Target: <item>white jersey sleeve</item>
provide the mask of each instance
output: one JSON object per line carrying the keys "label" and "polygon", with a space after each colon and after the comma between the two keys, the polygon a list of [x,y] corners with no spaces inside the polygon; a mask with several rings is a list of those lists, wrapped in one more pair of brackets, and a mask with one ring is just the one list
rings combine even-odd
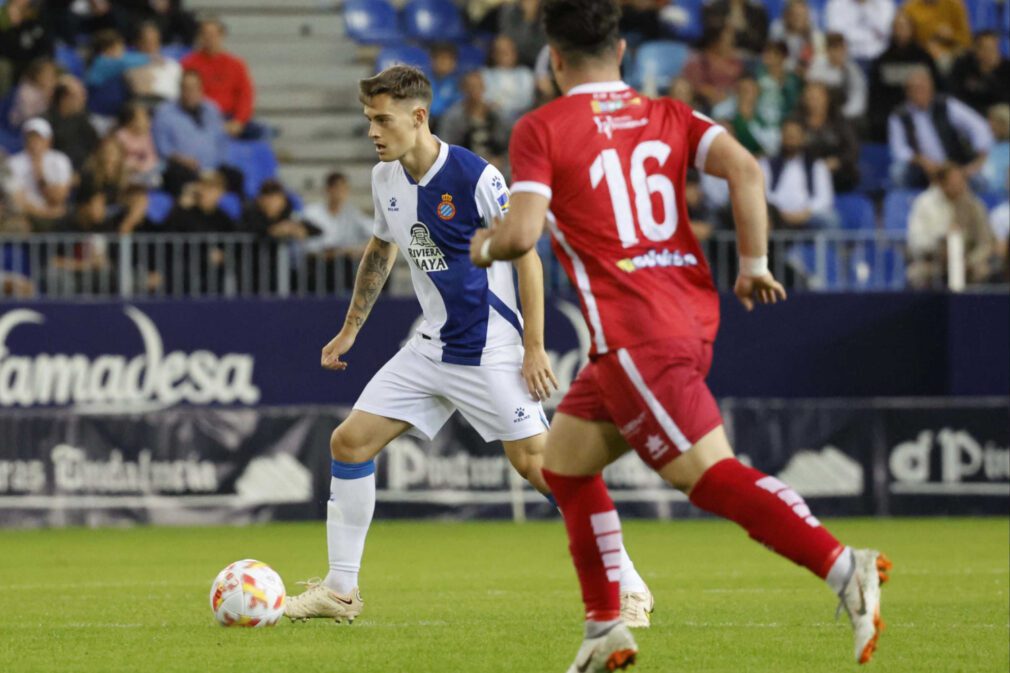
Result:
{"label": "white jersey sleeve", "polygon": [[475,201],[486,226],[492,226],[495,220],[503,218],[509,207],[510,196],[504,178],[499,170],[489,163],[485,168],[478,181],[475,190]]}
{"label": "white jersey sleeve", "polygon": [[395,242],[390,230],[383,206],[379,199],[378,182],[382,179],[381,174],[383,168],[383,164],[378,164],[373,168],[372,175],[372,190],[374,213],[374,219],[372,233],[375,237],[388,242]]}

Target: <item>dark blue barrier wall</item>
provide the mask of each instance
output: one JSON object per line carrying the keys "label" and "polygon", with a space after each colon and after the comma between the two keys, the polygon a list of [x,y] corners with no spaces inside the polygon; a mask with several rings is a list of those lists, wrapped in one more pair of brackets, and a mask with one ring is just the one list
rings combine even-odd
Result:
{"label": "dark blue barrier wall", "polygon": [[[120,409],[136,404],[163,408],[181,403],[300,404],[351,404],[371,375],[408,336],[420,310],[415,300],[380,300],[349,358],[350,369],[340,374],[319,369],[319,350],[339,329],[347,303],[341,301],[309,300],[213,301],[4,305],[0,310],[0,408],[79,405]],[[1010,298],[1003,296],[889,295],[807,295],[794,296],[787,303],[746,314],[730,296],[723,300],[723,322],[710,381],[717,396],[752,397],[815,397],[1005,395],[1010,391]],[[574,304],[558,301],[549,306],[547,342],[560,377],[567,382],[576,373],[587,338]]]}

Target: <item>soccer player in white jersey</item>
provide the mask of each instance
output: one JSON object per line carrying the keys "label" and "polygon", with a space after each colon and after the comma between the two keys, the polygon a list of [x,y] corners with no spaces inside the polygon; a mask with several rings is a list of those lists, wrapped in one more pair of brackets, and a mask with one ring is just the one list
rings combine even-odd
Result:
{"label": "soccer player in white jersey", "polygon": [[[370,380],[347,419],[332,433],[331,494],[327,512],[328,575],[286,603],[285,612],[292,620],[322,617],[351,622],[364,607],[357,581],[361,559],[375,504],[375,456],[393,439],[413,428],[431,439],[457,409],[486,441],[500,440],[513,467],[542,493],[549,493],[540,471],[548,424],[540,403],[557,384],[543,345],[544,300],[541,262],[534,250],[513,262],[477,269],[469,259],[470,240],[478,228],[488,226],[508,210],[509,196],[502,173],[468,150],[441,142],[428,128],[431,85],[420,69],[396,65],[360,83],[360,97],[380,163],[373,169],[374,234],[366,247],[343,328],[322,350],[322,366],[339,371],[348,366],[341,358],[351,349],[395,261],[398,248],[404,252],[424,318],[411,340]],[[653,598],[622,546],[620,550],[623,616],[629,626],[648,627]],[[518,273],[519,298],[513,280],[513,267]]]}

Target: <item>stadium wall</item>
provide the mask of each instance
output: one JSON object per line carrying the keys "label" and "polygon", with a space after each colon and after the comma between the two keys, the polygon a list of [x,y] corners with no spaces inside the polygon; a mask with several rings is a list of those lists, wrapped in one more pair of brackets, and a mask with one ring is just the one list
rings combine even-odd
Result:
{"label": "stadium wall", "polygon": [[[0,312],[0,525],[101,525],[134,522],[174,524],[321,517],[328,491],[328,437],[369,377],[409,335],[420,311],[413,300],[380,301],[343,374],[318,368],[319,347],[330,338],[346,307],[341,301],[307,300],[179,301],[6,305]],[[1010,500],[1009,297],[993,295],[803,295],[772,309],[747,316],[727,297],[712,381],[733,441],[747,461],[790,482],[825,514],[914,514],[1005,513]],[[379,511],[382,516],[538,516],[552,514],[544,500],[514,477],[500,451],[456,418],[431,444],[408,436],[396,441],[379,461]],[[624,513],[651,517],[696,516],[687,502],[629,455],[606,473]],[[580,368],[588,339],[574,303],[558,300],[549,307],[547,345],[565,387]]]}

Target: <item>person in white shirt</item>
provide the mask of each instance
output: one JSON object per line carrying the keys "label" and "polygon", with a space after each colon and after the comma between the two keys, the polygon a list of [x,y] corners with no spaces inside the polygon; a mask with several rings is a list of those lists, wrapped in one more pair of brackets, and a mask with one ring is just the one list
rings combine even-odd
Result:
{"label": "person in white shirt", "polygon": [[485,99],[499,110],[505,118],[506,122],[510,125],[533,106],[536,87],[535,79],[531,69],[520,64],[518,51],[515,43],[510,37],[502,35],[495,39],[492,49],[492,66],[483,70],[482,74],[486,90]]}
{"label": "person in white shirt", "polygon": [[994,144],[993,134],[986,120],[969,106],[952,97],[936,95],[931,72],[927,67],[916,67],[909,73],[906,85],[906,102],[891,114],[888,121],[888,140],[891,152],[891,179],[896,186],[912,188],[926,186],[945,162],[953,162],[961,166],[969,180],[981,182],[980,188],[984,188],[984,179],[979,175]]}
{"label": "person in white shirt", "polygon": [[828,31],[842,34],[845,38],[851,57],[858,61],[869,61],[876,58],[885,51],[889,43],[892,23],[895,15],[895,0],[829,0],[826,9],[825,26]]}
{"label": "person in white shirt", "polygon": [[145,66],[132,70],[128,73],[133,91],[139,95],[156,99],[160,101],[178,100],[182,75],[182,66],[178,61],[162,54],[161,34],[156,24],[150,21],[145,21],[139,25],[136,42],[136,50],[149,56],[150,62]]}
{"label": "person in white shirt", "polygon": [[843,34],[831,32],[826,37],[827,48],[826,54],[815,58],[806,75],[806,81],[826,85],[836,100],[844,117],[851,120],[863,117],[867,108],[868,84],[863,70],[849,58],[847,45]]}
{"label": "person in white shirt", "polygon": [[28,217],[35,231],[53,229],[66,214],[73,173],[73,169],[69,158],[61,152],[51,149],[52,131],[50,124],[44,119],[36,117],[25,122],[22,128],[25,140],[25,149],[7,160],[8,178],[6,188],[12,199],[15,209]]}
{"label": "person in white shirt", "polygon": [[837,216],[834,210],[834,195],[830,171],[823,160],[815,159],[806,152],[805,130],[798,120],[789,119],[783,124],[781,154],[770,160],[762,158],[761,162],[766,181],[767,198],[775,224],[789,229],[812,228],[830,228],[837,224]]}
{"label": "person in white shirt", "polygon": [[962,235],[966,276],[969,283],[983,282],[990,277],[993,248],[993,236],[986,223],[987,216],[984,205],[969,189],[963,169],[949,161],[939,168],[933,185],[914,200],[908,222],[908,249],[911,260],[908,269],[908,282],[913,287],[933,287],[945,276],[947,257],[947,239],[950,234],[957,232]]}
{"label": "person in white shirt", "polygon": [[372,220],[364,215],[358,207],[349,201],[349,186],[346,176],[338,172],[332,172],[326,176],[326,200],[308,204],[302,212],[302,219],[321,232],[305,241],[305,251],[311,254],[322,254],[330,256],[345,255],[360,257],[372,234]]}

